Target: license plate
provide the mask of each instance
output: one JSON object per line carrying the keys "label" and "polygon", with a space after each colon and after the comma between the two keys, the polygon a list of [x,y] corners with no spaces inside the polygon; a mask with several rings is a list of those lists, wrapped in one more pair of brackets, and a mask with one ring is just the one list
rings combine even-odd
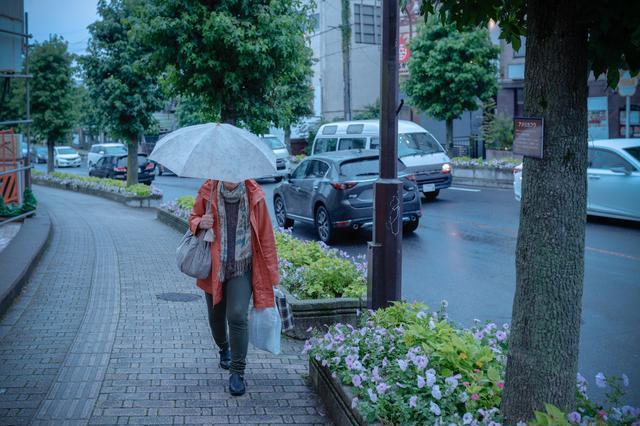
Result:
{"label": "license plate", "polygon": [[436,190],[435,185],[436,184],[423,184],[422,189],[423,192],[433,192]]}

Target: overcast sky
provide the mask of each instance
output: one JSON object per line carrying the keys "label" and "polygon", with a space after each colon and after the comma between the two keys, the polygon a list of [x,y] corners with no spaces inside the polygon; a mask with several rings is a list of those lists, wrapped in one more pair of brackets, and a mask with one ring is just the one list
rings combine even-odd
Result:
{"label": "overcast sky", "polygon": [[36,41],[43,41],[49,38],[50,33],[62,36],[69,44],[69,52],[79,54],[85,51],[89,37],[87,26],[94,22],[97,18],[96,10],[97,0],[24,0],[25,11],[29,16],[29,30]]}

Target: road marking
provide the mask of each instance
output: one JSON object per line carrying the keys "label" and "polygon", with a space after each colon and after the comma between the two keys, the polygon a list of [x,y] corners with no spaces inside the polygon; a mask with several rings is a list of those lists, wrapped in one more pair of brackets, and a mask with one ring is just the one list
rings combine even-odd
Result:
{"label": "road marking", "polygon": [[447,189],[453,190],[469,192],[479,192],[482,190],[476,189],[465,188],[457,187],[450,187]]}
{"label": "road marking", "polygon": [[627,259],[636,261],[640,261],[640,257],[629,255],[623,253],[606,250],[587,246],[586,249],[587,250],[599,253]]}

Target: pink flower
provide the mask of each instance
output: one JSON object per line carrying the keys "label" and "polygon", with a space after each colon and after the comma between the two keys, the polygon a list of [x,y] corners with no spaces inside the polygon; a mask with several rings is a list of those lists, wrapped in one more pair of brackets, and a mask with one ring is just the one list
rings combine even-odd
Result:
{"label": "pink flower", "polygon": [[463,382],[463,384],[465,387],[469,387],[470,385],[471,384],[467,381]]}
{"label": "pink flower", "polygon": [[599,411],[598,412],[598,416],[600,416],[603,420],[607,420],[608,416],[607,412],[605,410],[601,410]]}
{"label": "pink flower", "polygon": [[479,395],[476,393],[475,393],[471,395],[471,400],[475,401],[479,399]]}
{"label": "pink flower", "polygon": [[504,383],[502,382],[498,382],[497,384],[498,388],[503,389],[504,387]]}

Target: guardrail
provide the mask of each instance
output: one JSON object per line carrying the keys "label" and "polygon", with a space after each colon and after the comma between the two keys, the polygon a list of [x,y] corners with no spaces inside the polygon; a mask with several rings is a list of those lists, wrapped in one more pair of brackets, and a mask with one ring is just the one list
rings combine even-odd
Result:
{"label": "guardrail", "polygon": [[[33,165],[25,166],[15,167],[13,162],[9,164],[4,164],[0,163],[0,167],[10,167],[14,166],[14,168],[7,170],[0,170],[0,196],[2,196],[5,203],[16,202],[20,205],[23,203],[23,199],[24,185],[25,181],[23,172],[27,170],[33,169]],[[20,215],[7,218],[0,221],[0,226],[15,221],[28,217],[34,214],[36,212],[32,211]]]}

